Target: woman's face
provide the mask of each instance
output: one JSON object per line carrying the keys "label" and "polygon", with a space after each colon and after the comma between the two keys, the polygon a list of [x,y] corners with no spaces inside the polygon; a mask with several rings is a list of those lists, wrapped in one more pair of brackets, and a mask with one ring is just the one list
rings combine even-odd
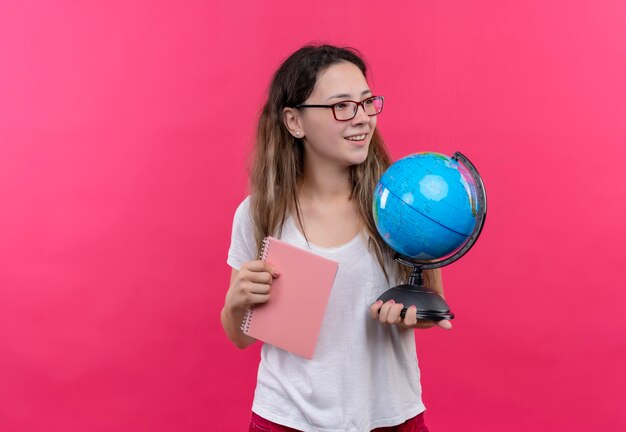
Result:
{"label": "woman's face", "polygon": [[[303,142],[308,159],[337,163],[343,166],[359,164],[365,161],[372,135],[376,126],[376,116],[369,117],[360,105],[356,115],[353,119],[346,121],[339,121],[335,119],[331,108],[303,108],[299,110],[301,131],[304,136]],[[302,104],[331,105],[346,100],[361,101],[373,95],[360,69],[354,64],[347,62],[342,62],[331,66],[320,73],[311,96]]]}

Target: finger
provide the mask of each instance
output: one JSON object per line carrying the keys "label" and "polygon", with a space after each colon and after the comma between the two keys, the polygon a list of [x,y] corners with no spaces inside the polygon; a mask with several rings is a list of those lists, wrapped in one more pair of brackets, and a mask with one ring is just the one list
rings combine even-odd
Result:
{"label": "finger", "polygon": [[248,269],[246,270],[240,271],[238,276],[240,281],[245,282],[251,282],[258,283],[271,284],[273,279],[271,273],[264,271],[253,271]]}
{"label": "finger", "polygon": [[249,294],[248,298],[249,304],[250,305],[265,303],[270,300],[270,295],[268,294],[256,294],[252,293],[254,294]]}
{"label": "finger", "polygon": [[426,329],[434,327],[436,324],[434,321],[422,319],[417,319],[415,324],[413,326],[414,328],[419,329]]}
{"label": "finger", "polygon": [[378,319],[380,309],[383,303],[383,301],[382,300],[378,300],[378,301],[372,304],[369,309],[370,317],[373,319]]}
{"label": "finger", "polygon": [[392,324],[397,324],[401,321],[400,316],[401,312],[404,307],[405,306],[401,303],[397,303],[390,308],[387,318],[387,323]]}
{"label": "finger", "polygon": [[256,261],[251,261],[247,262],[242,265],[241,270],[245,270],[245,269],[249,270],[253,272],[258,272],[265,271],[267,266],[268,266],[267,263],[261,260],[254,260]]}
{"label": "finger", "polygon": [[270,292],[271,286],[270,284],[253,283],[250,283],[246,284],[245,288],[249,293],[256,294],[267,294]]}
{"label": "finger", "polygon": [[404,319],[404,324],[409,327],[413,327],[417,322],[416,313],[417,309],[415,305],[411,305],[407,310]]}
{"label": "finger", "polygon": [[269,265],[267,271],[275,278],[279,277],[280,276],[280,272],[275,268],[270,266]]}
{"label": "finger", "polygon": [[392,306],[395,305],[395,301],[393,299],[386,302],[381,306],[379,316],[378,315],[378,320],[382,323],[386,323],[389,312]]}
{"label": "finger", "polygon": [[275,268],[268,263],[266,262],[260,261],[264,264],[262,270],[260,271],[266,272],[270,274],[274,277],[278,277],[280,274],[280,272]]}
{"label": "finger", "polygon": [[443,329],[447,330],[451,330],[452,329],[452,325],[450,321],[448,320],[439,320],[441,321],[437,322],[437,325]]}
{"label": "finger", "polygon": [[274,277],[280,276],[279,270],[273,267],[267,263],[261,260],[252,261],[242,264],[240,271],[248,271],[252,273],[267,273]]}

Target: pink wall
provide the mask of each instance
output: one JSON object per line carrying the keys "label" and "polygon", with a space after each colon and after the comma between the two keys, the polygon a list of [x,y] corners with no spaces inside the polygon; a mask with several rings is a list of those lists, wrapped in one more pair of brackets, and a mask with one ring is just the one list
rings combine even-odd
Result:
{"label": "pink wall", "polygon": [[621,313],[626,303],[623,248],[626,241],[626,182],[623,175],[626,152],[626,8],[622,1],[542,1],[330,2],[252,1],[248,2],[114,1],[81,2],[32,0],[0,4],[0,431],[245,431],[258,362],[258,346],[239,352],[223,336],[218,317],[230,276],[226,260],[233,211],[246,193],[246,156],[250,148],[254,124],[271,72],[286,55],[311,39],[356,46],[364,52],[373,69],[372,87],[388,99],[379,126],[396,158],[419,150],[462,151],[479,167],[488,188],[490,211],[483,237],[466,257],[444,270],[447,297],[457,315],[452,333],[434,330],[416,333],[429,421],[432,431],[617,431],[626,429],[625,322]]}

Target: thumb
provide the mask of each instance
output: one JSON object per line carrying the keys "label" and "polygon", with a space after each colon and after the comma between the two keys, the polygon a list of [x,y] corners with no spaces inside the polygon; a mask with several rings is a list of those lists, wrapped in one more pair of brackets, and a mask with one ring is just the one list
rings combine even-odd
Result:
{"label": "thumb", "polygon": [[280,272],[275,268],[273,267],[269,267],[269,273],[275,278],[279,276],[280,276]]}
{"label": "thumb", "polygon": [[452,329],[452,325],[450,321],[445,319],[437,322],[437,325],[443,329],[447,330],[451,330]]}

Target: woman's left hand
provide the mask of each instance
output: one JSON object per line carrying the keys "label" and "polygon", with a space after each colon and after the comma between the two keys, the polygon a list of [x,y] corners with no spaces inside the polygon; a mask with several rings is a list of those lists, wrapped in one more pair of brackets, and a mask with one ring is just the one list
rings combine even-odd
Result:
{"label": "woman's left hand", "polygon": [[390,300],[385,303],[379,300],[370,306],[370,314],[371,318],[386,324],[397,325],[404,328],[414,328],[425,329],[437,326],[447,330],[452,328],[451,322],[448,320],[435,321],[419,319],[416,318],[416,307],[412,305],[407,310],[404,319],[401,318],[401,312],[404,308],[403,304]]}

